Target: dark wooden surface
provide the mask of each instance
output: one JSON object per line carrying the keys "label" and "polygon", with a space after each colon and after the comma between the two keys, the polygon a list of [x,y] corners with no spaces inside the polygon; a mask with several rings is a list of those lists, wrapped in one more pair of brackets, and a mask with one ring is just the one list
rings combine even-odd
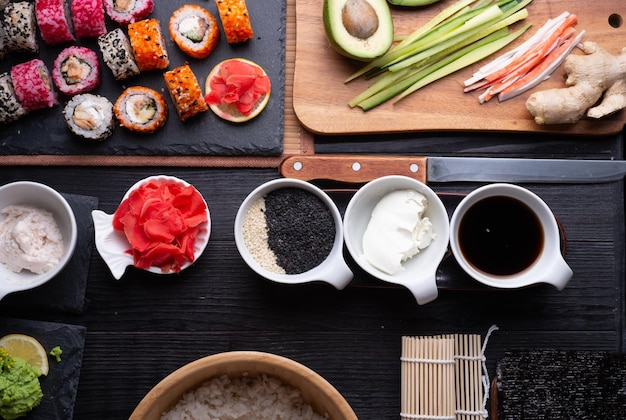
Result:
{"label": "dark wooden surface", "polygon": [[[567,234],[567,259],[576,274],[562,293],[550,287],[503,292],[475,288],[470,281],[466,287],[456,287],[454,264],[448,260],[440,272],[442,288],[439,299],[420,308],[406,289],[382,284],[355,269],[355,280],[341,292],[321,283],[291,287],[274,285],[254,275],[239,256],[233,240],[233,223],[239,205],[248,193],[263,182],[280,176],[275,169],[173,168],[0,167],[0,184],[23,179],[43,182],[65,193],[97,196],[100,209],[112,213],[126,190],[141,177],[163,173],[178,176],[194,184],[203,193],[212,214],[213,227],[209,246],[195,265],[179,276],[156,276],[132,270],[119,282],[113,279],[95,249],[92,256],[83,314],[35,311],[28,307],[7,309],[0,304],[0,315],[81,325],[87,328],[84,356],[75,409],[75,419],[126,419],[139,401],[156,383],[178,367],[206,355],[232,350],[261,350],[287,356],[319,372],[343,394],[361,420],[397,419],[400,408],[400,345],[402,336],[468,332],[483,334],[495,323],[501,329],[491,336],[487,350],[489,374],[494,376],[496,360],[509,348],[547,348],[622,351],[625,345],[624,282],[624,182],[598,184],[540,184],[524,185],[539,194],[553,208]],[[603,138],[575,138],[498,135],[445,135],[398,136],[390,138],[316,138],[317,153],[403,153],[432,155],[591,158],[622,158],[622,136]],[[461,183],[431,185],[439,193],[467,193],[479,185]],[[351,193],[331,193],[343,209]]]}

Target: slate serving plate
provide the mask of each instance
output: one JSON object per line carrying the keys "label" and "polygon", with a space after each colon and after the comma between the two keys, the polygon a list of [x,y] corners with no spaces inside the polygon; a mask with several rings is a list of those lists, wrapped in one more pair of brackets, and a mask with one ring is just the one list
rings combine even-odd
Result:
{"label": "slate serving plate", "polygon": [[[283,149],[284,116],[285,56],[286,3],[282,0],[249,1],[247,5],[255,37],[244,43],[231,45],[226,42],[220,23],[220,43],[208,58],[201,60],[193,59],[183,54],[169,37],[167,26],[172,12],[187,2],[183,0],[156,0],[154,11],[151,16],[159,19],[165,36],[170,62],[169,70],[188,62],[203,89],[207,75],[216,64],[227,58],[242,57],[255,61],[266,70],[272,83],[270,100],[265,110],[253,120],[240,124],[229,123],[215,116],[210,110],[182,123],[178,117],[163,83],[163,71],[158,70],[146,72],[122,82],[115,80],[103,61],[96,39],[80,39],[75,42],[54,46],[46,45],[38,34],[39,54],[14,54],[0,61],[0,73],[10,71],[11,66],[37,57],[43,60],[51,72],[54,59],[62,49],[70,45],[82,45],[90,48],[98,54],[102,67],[102,78],[100,87],[94,93],[107,97],[113,103],[127,86],[141,85],[152,88],[162,93],[168,103],[170,114],[165,126],[153,134],[141,135],[117,126],[111,138],[99,143],[89,143],[70,134],[62,115],[62,110],[68,98],[60,94],[60,104],[52,108],[36,111],[11,124],[0,125],[0,155],[119,155],[126,156],[215,155],[234,156],[239,155],[262,156],[280,155]],[[214,0],[202,0],[195,3],[205,8],[220,20]],[[119,26],[114,22],[107,19],[107,29],[112,30]]]}
{"label": "slate serving plate", "polygon": [[35,337],[48,352],[55,346],[59,346],[62,350],[61,361],[57,363],[54,357],[49,357],[50,370],[47,376],[39,377],[43,394],[43,398],[40,405],[32,410],[24,419],[29,420],[65,420],[72,419],[82,363],[86,331],[86,327],[67,324],[5,318],[0,318],[0,336],[16,333],[25,334]]}
{"label": "slate serving plate", "polygon": [[77,244],[73,257],[65,268],[54,278],[40,287],[7,295],[0,303],[0,314],[3,308],[33,308],[72,313],[81,313],[84,306],[86,288],[91,256],[94,243],[94,233],[93,222],[91,218],[91,211],[96,209],[99,201],[96,197],[68,194],[63,194],[74,211],[78,229]]}

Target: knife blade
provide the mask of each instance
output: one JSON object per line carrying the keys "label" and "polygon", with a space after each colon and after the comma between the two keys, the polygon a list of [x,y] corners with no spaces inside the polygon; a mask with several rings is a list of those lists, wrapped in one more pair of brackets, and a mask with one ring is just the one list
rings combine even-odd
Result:
{"label": "knife blade", "polygon": [[351,183],[359,183],[368,182],[379,177],[389,175],[402,175],[414,178],[424,183],[451,182],[519,182],[552,183],[602,183],[623,179],[626,174],[626,161],[620,160],[537,159],[519,158],[465,157],[388,156],[360,155],[313,155],[293,155],[286,158],[280,163],[279,170],[282,176],[309,181],[314,180],[330,180]]}

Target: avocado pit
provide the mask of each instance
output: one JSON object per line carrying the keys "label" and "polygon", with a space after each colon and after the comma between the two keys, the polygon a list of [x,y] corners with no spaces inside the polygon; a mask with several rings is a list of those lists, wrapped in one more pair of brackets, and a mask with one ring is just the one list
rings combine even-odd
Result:
{"label": "avocado pit", "polygon": [[349,34],[355,37],[363,40],[369,38],[377,31],[379,24],[378,17],[373,7],[366,0],[347,0],[342,10],[342,21],[344,26]]}

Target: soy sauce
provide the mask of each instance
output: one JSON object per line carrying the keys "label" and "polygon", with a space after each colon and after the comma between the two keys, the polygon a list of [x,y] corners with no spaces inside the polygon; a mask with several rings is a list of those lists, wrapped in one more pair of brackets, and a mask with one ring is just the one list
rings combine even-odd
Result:
{"label": "soy sauce", "polygon": [[501,276],[509,276],[520,272],[529,267],[538,257],[543,249],[544,241],[541,223],[534,211],[521,201],[511,197],[503,196],[492,196],[479,201],[470,207],[465,214],[459,224],[458,238],[461,251],[467,261],[477,269],[492,275]]}

